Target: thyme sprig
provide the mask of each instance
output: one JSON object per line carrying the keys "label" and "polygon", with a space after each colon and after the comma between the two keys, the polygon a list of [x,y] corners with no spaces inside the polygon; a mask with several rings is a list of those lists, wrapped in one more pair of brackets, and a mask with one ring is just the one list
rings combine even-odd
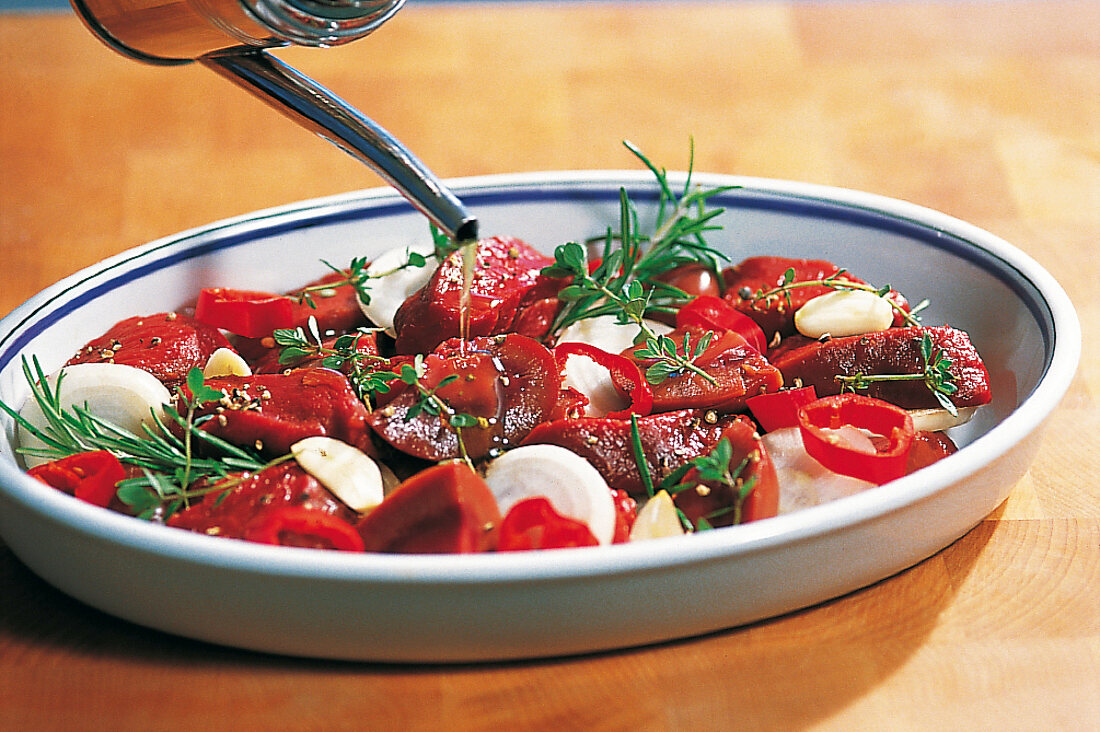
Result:
{"label": "thyme sprig", "polygon": [[931,336],[926,332],[921,339],[920,349],[923,365],[921,372],[909,374],[865,374],[861,372],[851,375],[836,375],[835,380],[841,383],[841,391],[861,391],[869,389],[872,384],[880,382],[923,381],[941,407],[954,416],[958,416],[958,409],[949,397],[959,391],[955,376],[949,371],[954,362],[944,354],[943,350],[934,346]]}
{"label": "thyme sprig", "polygon": [[310,315],[305,328],[281,329],[274,330],[273,337],[276,344],[282,347],[279,357],[279,364],[291,364],[306,358],[319,358],[322,366],[336,370],[343,370],[357,395],[369,407],[369,395],[373,393],[385,393],[389,391],[391,382],[398,378],[398,374],[382,367],[388,364],[388,359],[378,355],[360,352],[359,347],[361,339],[372,335],[373,329],[359,328],[354,332],[338,336],[329,347],[325,345],[316,319]]}
{"label": "thyme sprig", "polygon": [[408,410],[403,418],[408,421],[423,413],[438,417],[455,432],[461,457],[472,469],[473,465],[465,445],[463,429],[478,426],[481,422],[476,416],[456,410],[438,394],[439,390],[459,379],[458,374],[452,374],[444,378],[432,388],[426,387],[421,380],[424,373],[423,355],[416,355],[413,364],[403,364],[397,377],[404,383],[417,390],[419,398]]}
{"label": "thyme sprig", "polygon": [[[52,387],[36,357],[30,363],[24,357],[22,368],[34,399],[46,419],[46,426],[39,430],[13,408],[0,401],[0,408],[15,420],[21,429],[41,440],[45,447],[19,448],[20,453],[50,459],[57,459],[84,452],[105,450],[115,455],[122,462],[139,468],[144,475],[119,483],[118,496],[144,518],[152,518],[161,507],[166,515],[211,490],[209,486],[196,490],[194,484],[223,481],[237,473],[258,471],[285,458],[266,463],[256,453],[223,440],[199,428],[210,416],[196,418],[196,412],[204,403],[221,398],[221,392],[205,385],[201,370],[193,368],[186,376],[189,395],[180,389],[177,402],[183,406],[165,405],[161,412],[151,410],[152,427],[143,424],[141,436],[91,413],[83,406],[64,407],[61,398],[64,370],[59,373]],[[197,442],[204,446],[204,457],[195,456]],[[169,430],[169,424],[176,425],[181,437]],[[225,489],[224,481],[218,490]]]}
{"label": "thyme sprig", "polygon": [[575,241],[557,248],[554,264],[542,270],[548,276],[561,278],[572,277],[574,281],[558,297],[567,303],[561,308],[550,329],[551,338],[576,321],[608,314],[616,314],[623,323],[639,321],[645,313],[671,312],[688,297],[683,291],[657,279],[663,274],[684,264],[699,263],[718,276],[721,265],[729,257],[707,245],[704,236],[707,232],[723,228],[714,222],[724,209],[707,209],[708,200],[732,187],[702,188],[693,184],[694,146],[684,186],[680,194],[673,190],[665,170],[657,167],[633,143],[623,143],[656,177],[659,193],[654,234],[648,237],[641,234],[638,213],[625,188],[620,189],[619,233],[614,233],[610,227],[603,239],[602,261],[589,274],[586,248]]}
{"label": "thyme sprig", "polygon": [[409,250],[405,262],[388,270],[379,272],[371,272],[369,268],[371,261],[364,257],[353,258],[346,269],[338,267],[325,260],[320,260],[324,265],[342,277],[331,281],[305,287],[295,293],[294,298],[300,304],[305,304],[312,308],[317,308],[314,299],[315,294],[323,296],[339,287],[350,286],[355,290],[358,300],[365,305],[369,305],[371,300],[370,291],[370,282],[408,268],[422,268],[427,264],[427,258],[422,254]]}
{"label": "thyme sprig", "polygon": [[442,263],[455,252],[460,250],[464,246],[471,243],[468,241],[457,241],[451,238],[437,227],[433,224],[430,224],[430,232],[432,240],[434,256],[438,263]]}
{"label": "thyme sprig", "polygon": [[[631,415],[631,439],[632,453],[647,495],[650,499],[659,491],[664,490],[671,496],[697,487],[702,483],[715,483],[730,488],[734,496],[733,503],[706,514],[693,523],[680,508],[676,508],[678,517],[684,529],[690,532],[714,529],[712,521],[733,511],[735,524],[741,523],[743,504],[755,487],[756,475],[743,480],[742,475],[752,461],[752,454],[748,455],[735,466],[732,465],[733,457],[732,443],[725,437],[721,438],[709,453],[695,457],[672,471],[655,485],[650,472],[642,443],[636,415]],[[693,469],[697,470],[699,481],[684,482],[684,478]]]}
{"label": "thyme sprig", "polygon": [[743,297],[755,303],[770,301],[783,296],[789,309],[793,309],[790,293],[797,289],[812,287],[826,287],[833,290],[857,290],[870,292],[884,299],[903,319],[908,325],[920,326],[918,313],[929,305],[926,299],[907,311],[887,295],[893,290],[890,285],[879,287],[852,281],[844,276],[848,271],[843,268],[824,278],[809,280],[795,281],[795,270],[789,267],[784,273],[781,283],[776,287],[766,291],[761,289],[754,293],[748,293]]}
{"label": "thyme sprig", "polygon": [[[741,523],[744,503],[755,487],[756,476],[741,477],[752,461],[752,455],[747,455],[734,466],[732,444],[728,438],[722,437],[709,453],[695,457],[679,470],[672,473],[661,484],[661,488],[673,496],[683,491],[693,489],[704,483],[716,484],[730,489],[734,498],[731,503],[700,517],[694,524],[681,512],[681,521],[693,531],[713,530],[713,520],[733,513],[733,524]],[[698,473],[698,480],[683,483],[683,479],[693,467]]]}

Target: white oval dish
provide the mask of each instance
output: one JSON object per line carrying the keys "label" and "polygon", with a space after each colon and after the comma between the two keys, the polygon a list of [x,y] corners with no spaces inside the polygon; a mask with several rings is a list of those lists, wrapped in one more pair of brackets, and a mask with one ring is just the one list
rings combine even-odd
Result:
{"label": "white oval dish", "polygon": [[[1003,240],[957,219],[900,201],[844,190],[779,181],[695,174],[699,184],[741,186],[712,200],[727,210],[709,241],[735,259],[755,254],[827,258],[879,285],[890,284],[914,300],[931,299],[924,323],[947,323],[968,331],[991,371],[994,401],[952,434],[964,450],[920,472],[877,489],[803,511],[730,529],[624,545],[527,553],[451,556],[359,555],[257,545],[165,528],[92,507],[23,475],[12,447],[13,423],[5,417],[0,463],[0,536],[30,569],[62,591],[107,613],[156,629],[218,644],[292,655],[374,661],[457,662],[563,655],[646,644],[723,629],[804,607],[873,583],[920,561],[956,540],[1000,504],[1031,462],[1040,425],[1067,390],[1080,356],[1080,326],[1065,292],[1039,265]],[[19,406],[29,393],[19,364],[23,356],[37,355],[48,372],[59,367],[78,347],[121,318],[180,307],[206,285],[286,291],[328,271],[320,261],[340,262],[425,240],[428,226],[395,192],[377,189],[271,209],[172,236],[123,253],[49,287],[0,321],[0,400]],[[517,235],[547,252],[564,241],[601,233],[617,222],[619,187],[627,187],[646,221],[656,193],[650,175],[636,172],[569,172],[496,176],[453,181],[454,189],[482,221],[482,233]]]}

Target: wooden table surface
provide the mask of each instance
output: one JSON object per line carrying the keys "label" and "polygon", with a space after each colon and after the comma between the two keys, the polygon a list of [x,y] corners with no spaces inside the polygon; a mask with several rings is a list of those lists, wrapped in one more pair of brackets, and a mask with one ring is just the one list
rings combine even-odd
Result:
{"label": "wooden table surface", "polygon": [[[898,576],[820,606],[753,626],[652,648],[552,661],[448,667],[379,666],[278,658],[204,645],[131,626],[71,601],[36,578],[0,544],[0,729],[187,729],[217,718],[245,729],[487,729],[504,723],[534,729],[1100,729],[1100,309],[1098,305],[1100,217],[1100,2],[926,2],[489,4],[409,6],[369,39],[332,50],[292,49],[278,55],[330,87],[396,134],[441,176],[549,169],[635,167],[619,140],[630,139],[671,169],[684,167],[689,137],[697,142],[697,169],[809,181],[871,191],[943,210],[1009,239],[1051,271],[1076,303],[1085,333],[1083,366],[1054,414],[1032,468],[994,515],[944,551]],[[374,174],[196,65],[164,69],[132,63],[102,46],[69,13],[0,16],[0,311],[6,313],[41,288],[112,253],[179,230],[275,204],[381,184]]]}

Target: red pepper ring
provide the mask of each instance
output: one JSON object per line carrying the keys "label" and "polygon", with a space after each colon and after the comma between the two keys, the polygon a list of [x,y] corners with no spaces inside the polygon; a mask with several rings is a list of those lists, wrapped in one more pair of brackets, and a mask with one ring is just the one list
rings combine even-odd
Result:
{"label": "red pepper ring", "polygon": [[205,288],[200,291],[195,310],[196,320],[247,338],[261,338],[271,335],[276,329],[293,327],[294,323],[294,301],[289,297],[272,293],[222,288]]}
{"label": "red pepper ring", "polygon": [[738,310],[723,298],[709,295],[699,295],[678,310],[676,317],[676,327],[680,328],[691,325],[714,331],[735,331],[760,353],[764,354],[767,349],[767,342],[763,330],[752,318]]}
{"label": "red pepper ring", "polygon": [[115,495],[117,483],[126,477],[125,469],[117,457],[108,451],[94,451],[76,454],[37,466],[27,471],[29,475],[49,485],[84,501],[100,507],[108,507]]}
{"label": "red pepper ring", "polygon": [[[337,516],[323,511],[297,506],[284,506],[267,512],[261,520],[248,528],[243,538],[253,542],[277,545],[302,546],[314,546],[319,542],[328,545],[333,549],[356,552],[364,552],[364,544],[361,536],[353,526]],[[304,541],[300,544],[288,544],[284,538],[287,534],[299,537]]]}
{"label": "red pepper ring", "polygon": [[653,391],[637,363],[619,354],[610,353],[599,348],[583,342],[567,342],[559,344],[552,350],[560,367],[564,368],[567,359],[574,355],[584,357],[607,369],[617,391],[631,402],[625,409],[606,414],[610,418],[627,418],[632,414],[645,416],[651,413],[653,405]]}
{"label": "red pepper ring", "polygon": [[587,525],[558,513],[547,498],[537,496],[519,501],[508,510],[499,527],[498,551],[515,551],[590,546],[597,546],[598,542]]}
{"label": "red pepper ring", "polygon": [[[885,401],[861,395],[847,393],[821,398],[801,408],[798,413],[798,422],[804,446],[808,454],[830,470],[881,485],[906,474],[906,465],[915,434],[912,418],[906,411]],[[845,425],[868,430],[887,439],[887,446],[874,455],[853,450],[838,444],[825,430],[837,429]]]}

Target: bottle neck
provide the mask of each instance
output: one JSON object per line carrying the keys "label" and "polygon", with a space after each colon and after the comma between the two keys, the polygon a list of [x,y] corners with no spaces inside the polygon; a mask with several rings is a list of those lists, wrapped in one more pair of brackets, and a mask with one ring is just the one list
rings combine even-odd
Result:
{"label": "bottle neck", "polygon": [[366,36],[400,9],[405,0],[336,1],[316,0],[71,0],[74,8],[92,32],[117,51],[134,59],[157,64],[180,64],[208,55],[239,47],[266,48],[289,45],[322,47],[339,45]]}
{"label": "bottle neck", "polygon": [[400,9],[405,0],[343,0],[337,1],[315,0],[241,0],[251,13],[283,41],[298,45],[323,47],[338,45],[363,37],[381,25]]}

